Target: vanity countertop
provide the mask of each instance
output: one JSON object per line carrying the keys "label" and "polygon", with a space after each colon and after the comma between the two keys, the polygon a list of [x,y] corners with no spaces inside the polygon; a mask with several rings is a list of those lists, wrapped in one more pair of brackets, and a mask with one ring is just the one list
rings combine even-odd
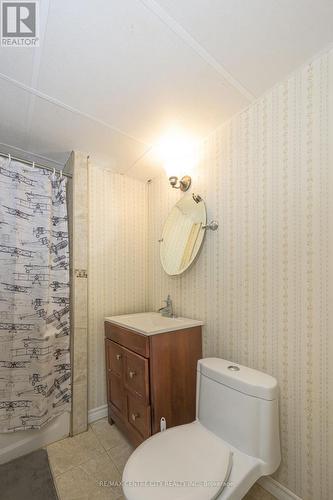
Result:
{"label": "vanity countertop", "polygon": [[159,312],[147,312],[143,313],[138,313],[107,317],[104,320],[126,328],[148,336],[178,330],[195,327],[203,325],[202,321],[179,317],[172,318],[164,317]]}

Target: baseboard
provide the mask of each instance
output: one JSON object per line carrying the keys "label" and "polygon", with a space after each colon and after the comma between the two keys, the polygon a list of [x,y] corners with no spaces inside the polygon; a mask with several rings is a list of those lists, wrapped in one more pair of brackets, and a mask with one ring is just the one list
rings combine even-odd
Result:
{"label": "baseboard", "polygon": [[270,493],[279,500],[302,500],[301,498],[272,478],[270,477],[261,477],[258,482],[264,489]]}
{"label": "baseboard", "polygon": [[89,424],[94,422],[107,416],[108,414],[108,409],[107,404],[106,404],[99,407],[92,409],[88,411],[88,422]]}

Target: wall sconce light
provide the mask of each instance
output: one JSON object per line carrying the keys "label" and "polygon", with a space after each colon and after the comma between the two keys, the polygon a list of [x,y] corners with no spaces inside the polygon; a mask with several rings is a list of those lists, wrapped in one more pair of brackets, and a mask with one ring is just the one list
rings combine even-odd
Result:
{"label": "wall sconce light", "polygon": [[170,184],[172,188],[179,189],[183,192],[185,192],[190,188],[191,184],[191,177],[187,175],[184,175],[179,181],[177,176],[170,176],[169,179]]}
{"label": "wall sconce light", "polygon": [[166,132],[153,147],[153,154],[162,164],[166,173],[172,188],[185,192],[190,188],[192,181],[191,175],[186,175],[193,170],[198,160],[197,150],[198,138],[190,135],[176,126]]}

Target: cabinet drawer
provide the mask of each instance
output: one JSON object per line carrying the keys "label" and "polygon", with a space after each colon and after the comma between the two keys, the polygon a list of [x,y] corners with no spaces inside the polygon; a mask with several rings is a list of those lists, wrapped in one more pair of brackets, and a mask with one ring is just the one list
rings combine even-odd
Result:
{"label": "cabinet drawer", "polygon": [[144,401],[128,393],[127,394],[127,403],[128,421],[131,426],[144,438],[150,437],[151,433],[151,425],[150,406],[147,406]]}
{"label": "cabinet drawer", "polygon": [[105,320],[105,336],[109,339],[131,350],[140,355],[145,357],[149,357],[149,338],[146,336],[121,327],[111,323]]}
{"label": "cabinet drawer", "polygon": [[111,341],[107,340],[106,345],[108,350],[108,354],[107,358],[108,362],[108,371],[122,378],[123,369],[124,353],[124,349],[117,344]]}
{"label": "cabinet drawer", "polygon": [[149,369],[148,360],[138,355],[127,350],[123,350],[125,351],[124,367],[124,380],[125,386],[130,392],[143,399],[148,402],[149,398]]}

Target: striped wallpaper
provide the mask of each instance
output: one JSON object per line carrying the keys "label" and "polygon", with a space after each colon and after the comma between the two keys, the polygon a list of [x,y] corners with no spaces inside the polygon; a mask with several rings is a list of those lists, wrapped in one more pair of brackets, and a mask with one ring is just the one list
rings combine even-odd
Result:
{"label": "striped wallpaper", "polygon": [[105,367],[104,358],[104,317],[119,314],[144,311],[146,306],[145,292],[146,288],[146,214],[147,210],[146,187],[144,183],[122,175],[114,174],[95,165],[90,163],[88,172],[89,184],[89,238],[88,295],[88,409],[95,409],[106,403]]}
{"label": "striped wallpaper", "polygon": [[159,258],[159,239],[168,213],[181,194],[171,189],[165,176],[153,179],[147,186],[135,180],[96,168],[89,169],[89,409],[105,404],[103,321],[105,315],[158,309],[169,292],[173,298],[176,314],[204,320],[204,354],[219,356],[271,373],[278,379],[281,393],[280,404],[282,463],[274,478],[305,500],[328,500],[333,498],[333,420],[332,249],[332,192],[333,180],[332,165],[329,160],[328,121],[332,119],[333,85],[333,52],[327,52],[277,86],[208,137],[200,149],[197,168],[193,175],[192,191],[201,195],[207,203],[208,219],[217,219],[220,224],[218,232],[208,232],[200,255],[194,265],[181,277],[169,277],[163,272]]}
{"label": "striped wallpaper", "polygon": [[149,267],[148,308],[154,310],[160,306],[162,300],[170,293],[178,315],[205,320],[204,351],[206,356],[215,355],[265,371],[277,377],[281,389],[280,408],[282,450],[282,464],[275,476],[278,481],[306,500],[333,499],[333,367],[332,323],[329,306],[329,265],[332,254],[329,249],[329,215],[333,184],[329,182],[328,136],[329,98],[333,100],[332,83],[332,53],[326,53],[279,85],[206,139],[202,146],[197,170],[193,175],[192,191],[199,194],[207,201],[208,219],[217,219],[220,224],[219,231],[207,233],[201,254],[193,267],[181,277],[171,278],[164,273],[159,262],[159,239],[166,216],[180,194],[171,189],[165,176],[154,179],[149,185]]}

